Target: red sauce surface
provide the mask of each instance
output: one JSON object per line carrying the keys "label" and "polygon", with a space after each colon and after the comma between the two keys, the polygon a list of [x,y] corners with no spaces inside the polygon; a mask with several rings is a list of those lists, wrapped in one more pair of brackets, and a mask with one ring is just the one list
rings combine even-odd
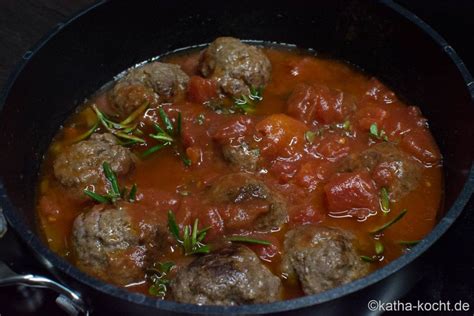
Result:
{"label": "red sauce surface", "polygon": [[[179,224],[190,224],[198,217],[202,226],[212,226],[205,241],[210,244],[224,235],[241,234],[271,241],[273,246],[250,246],[276,275],[281,275],[279,266],[283,249],[284,233],[293,227],[309,223],[320,223],[345,229],[357,236],[359,254],[374,256],[374,239],[381,240],[385,247],[384,252],[372,266],[373,270],[379,268],[403,254],[406,248],[398,242],[422,239],[434,226],[442,198],[442,182],[440,154],[418,108],[404,104],[395,94],[377,80],[356,71],[344,63],[315,57],[285,49],[265,48],[265,52],[272,64],[272,79],[263,92],[263,99],[252,114],[218,114],[203,103],[215,96],[213,83],[198,76],[191,78],[186,99],[162,107],[174,120],[179,110],[183,117],[182,145],[192,164],[187,168],[171,148],[166,148],[137,163],[133,172],[119,180],[129,186],[136,182],[138,189],[138,200],[132,216],[137,225],[149,222],[166,222],[168,209],[174,210]],[[252,231],[251,221],[267,206],[253,201],[246,219],[236,220],[232,210],[223,206],[211,208],[203,203],[202,194],[219,176],[237,171],[222,157],[221,144],[236,142],[241,137],[251,140],[251,148],[258,148],[262,161],[258,175],[268,186],[281,193],[286,199],[289,206],[289,222],[279,231],[263,234]],[[38,214],[45,239],[52,250],[74,262],[70,246],[71,227],[76,216],[90,208],[93,202],[78,202],[57,182],[52,171],[52,164],[58,152],[74,138],[88,129],[95,117],[90,108],[85,106],[70,119],[54,140],[44,162],[38,193]],[[423,164],[421,181],[417,188],[395,203],[391,203],[390,213],[386,216],[380,211],[379,200],[380,183],[386,180],[384,170],[380,170],[380,181],[363,172],[337,174],[339,164],[348,154],[360,152],[382,141],[370,136],[369,129],[374,122],[386,133],[388,140]],[[167,57],[165,61],[178,64],[190,75],[196,76],[197,52]],[[409,210],[404,218],[375,238],[369,232],[398,215],[404,209]],[[303,295],[297,281],[284,279],[285,298]],[[163,260],[173,260],[179,265],[190,261],[174,248],[163,254]],[[156,109],[148,109],[141,123],[144,130],[151,130],[150,124],[159,120]],[[107,99],[100,93],[86,104],[96,102],[102,109],[107,107]],[[147,283],[142,283],[128,288],[146,293]],[[131,149],[138,154],[148,147],[135,144]],[[314,132],[312,142],[304,136],[307,131]],[[355,205],[355,210],[346,211]]]}

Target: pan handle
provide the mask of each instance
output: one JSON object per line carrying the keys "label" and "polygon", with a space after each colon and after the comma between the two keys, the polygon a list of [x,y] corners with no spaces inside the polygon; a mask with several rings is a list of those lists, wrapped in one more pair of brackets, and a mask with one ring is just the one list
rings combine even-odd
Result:
{"label": "pan handle", "polygon": [[30,274],[21,275],[14,272],[4,263],[0,260],[0,287],[16,285],[21,285],[38,288],[46,288],[54,291],[59,294],[55,302],[67,313],[72,316],[86,315],[87,316],[91,314],[86,304],[80,295],[76,292],[57,282],[46,277]]}

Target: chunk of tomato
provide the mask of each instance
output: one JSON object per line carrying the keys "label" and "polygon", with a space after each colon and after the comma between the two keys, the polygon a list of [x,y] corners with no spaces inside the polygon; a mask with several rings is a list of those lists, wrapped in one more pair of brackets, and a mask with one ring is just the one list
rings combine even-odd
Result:
{"label": "chunk of tomato", "polygon": [[215,81],[210,79],[206,79],[199,76],[191,76],[188,85],[188,89],[187,93],[189,101],[198,103],[202,103],[210,100],[217,97],[217,85]]}
{"label": "chunk of tomato", "polygon": [[343,173],[334,175],[324,187],[329,213],[336,216],[354,216],[361,220],[376,212],[378,208],[378,191],[368,172],[362,171],[364,172]]}
{"label": "chunk of tomato", "polygon": [[313,124],[315,120],[319,123],[324,124],[329,124],[342,121],[343,120],[346,110],[344,102],[344,95],[341,91],[330,89],[326,86],[316,85],[299,84],[295,88],[293,92],[288,100],[287,111],[289,115],[309,125]]}

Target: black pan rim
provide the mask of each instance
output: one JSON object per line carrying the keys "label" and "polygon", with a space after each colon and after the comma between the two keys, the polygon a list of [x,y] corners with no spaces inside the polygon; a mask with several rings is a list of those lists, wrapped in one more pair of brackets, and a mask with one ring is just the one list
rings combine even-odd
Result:
{"label": "black pan rim", "polygon": [[[75,280],[103,293],[114,296],[126,301],[168,311],[201,314],[262,314],[289,311],[322,303],[348,295],[382,280],[398,271],[413,261],[422,254],[446,232],[463,210],[470,198],[474,190],[474,163],[472,163],[464,186],[456,200],[448,211],[431,232],[416,246],[411,251],[363,278],[319,294],[265,304],[234,306],[229,307],[221,306],[200,306],[159,300],[137,293],[132,293],[124,289],[105,283],[82,272],[65,260],[54,253],[42,242],[37,234],[27,227],[15,210],[8,197],[2,181],[0,180],[0,204],[10,225],[37,256],[44,258],[50,264]],[[451,46],[435,31],[416,15],[391,0],[381,0],[380,3],[393,10],[410,21],[427,34],[441,47],[458,69],[464,79],[473,100],[474,98],[474,82],[471,75],[460,58]],[[102,0],[85,9],[54,29],[29,50],[31,58],[36,53],[63,28],[95,8],[109,1]],[[0,114],[9,92],[23,68],[28,62],[30,58],[24,58],[16,67],[9,77],[0,97]]]}

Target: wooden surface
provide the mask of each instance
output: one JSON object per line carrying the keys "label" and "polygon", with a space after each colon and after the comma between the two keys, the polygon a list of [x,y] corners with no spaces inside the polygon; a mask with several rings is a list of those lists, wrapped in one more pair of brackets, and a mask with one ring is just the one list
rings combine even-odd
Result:
{"label": "wooden surface", "polygon": [[[449,300],[454,303],[460,300],[470,303],[471,309],[469,315],[473,315],[474,309],[474,252],[472,248],[474,241],[474,202],[472,198],[470,204],[460,218],[450,230],[436,245],[436,261],[430,272],[402,301],[416,302],[418,299],[425,302],[444,301]],[[3,87],[10,73],[21,59],[24,53],[36,43],[48,32],[59,23],[67,20],[69,16],[94,3],[94,0],[0,0],[0,86]],[[471,71],[474,72],[474,20],[472,16],[474,12],[474,1],[459,1],[453,2],[438,0],[420,0],[416,1],[406,0],[400,0],[401,3],[412,10],[436,29],[454,47]],[[17,309],[10,308],[19,296],[28,294],[18,294],[14,288],[9,289],[3,288],[0,292],[0,316],[37,314],[39,313],[25,313]],[[40,314],[57,315],[64,315],[54,304],[52,298],[46,298],[46,304],[50,306],[40,309]],[[447,313],[433,312],[426,314],[437,315],[443,315]],[[28,304],[24,306],[16,306],[28,311]],[[32,295],[28,302],[35,302]],[[0,259],[2,253],[0,247]]]}

